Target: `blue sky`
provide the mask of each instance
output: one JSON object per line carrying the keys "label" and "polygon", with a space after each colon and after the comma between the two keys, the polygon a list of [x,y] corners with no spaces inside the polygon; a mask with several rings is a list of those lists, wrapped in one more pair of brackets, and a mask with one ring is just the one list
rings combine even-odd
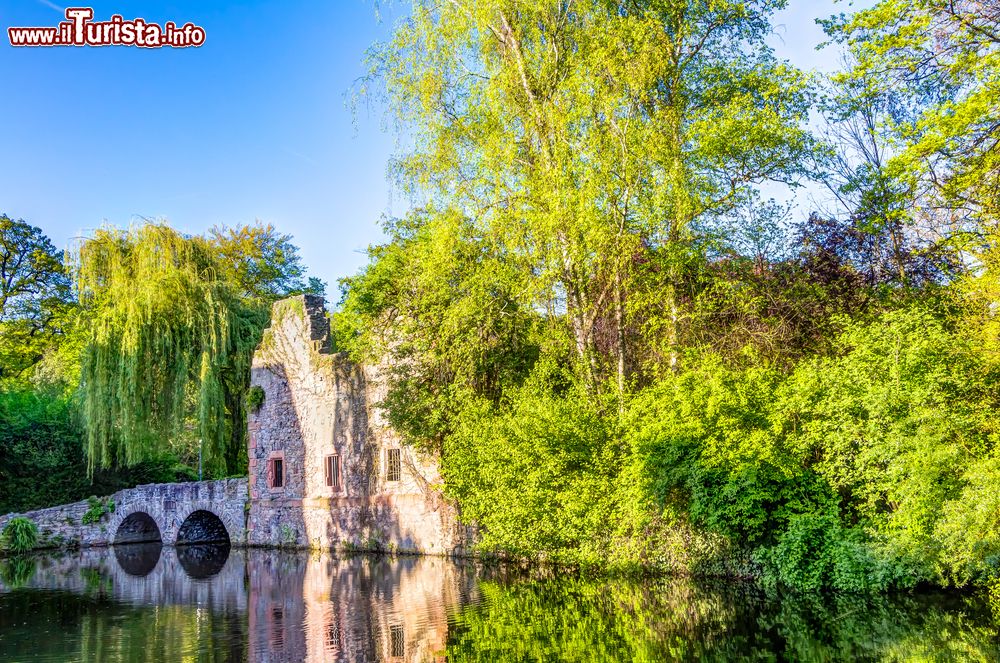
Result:
{"label": "blue sky", "polygon": [[[7,26],[56,25],[62,18],[61,3],[48,0],[0,0],[0,147],[0,212],[41,227],[60,248],[104,223],[125,226],[141,217],[162,218],[186,232],[198,233],[213,225],[268,221],[293,236],[311,273],[330,283],[329,299],[336,299],[336,279],[355,273],[365,263],[364,247],[380,239],[379,218],[404,213],[408,202],[386,180],[386,165],[394,150],[394,136],[383,132],[381,111],[353,113],[345,101],[353,83],[363,72],[364,50],[374,41],[386,38],[398,13],[382,5],[380,22],[373,0],[337,0],[333,2],[107,2],[93,1],[96,20],[105,20],[115,13],[159,23],[191,21],[205,28],[208,37],[203,47],[190,49],[86,48],[11,48],[6,37]],[[779,55],[806,69],[829,69],[836,65],[836,53],[813,50],[824,37],[813,19],[851,9],[848,3],[829,0],[791,0],[789,8],[776,17],[775,47]]]}

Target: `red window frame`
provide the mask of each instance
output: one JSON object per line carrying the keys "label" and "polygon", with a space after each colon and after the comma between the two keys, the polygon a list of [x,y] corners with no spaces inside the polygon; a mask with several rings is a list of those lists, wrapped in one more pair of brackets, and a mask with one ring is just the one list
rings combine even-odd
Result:
{"label": "red window frame", "polygon": [[267,459],[266,474],[268,488],[273,491],[283,491],[287,482],[287,468],[284,461],[284,453],[274,453]]}
{"label": "red window frame", "polygon": [[339,454],[328,454],[324,460],[324,469],[326,482],[326,486],[330,488],[335,492],[340,491],[342,487],[341,476],[341,460]]}

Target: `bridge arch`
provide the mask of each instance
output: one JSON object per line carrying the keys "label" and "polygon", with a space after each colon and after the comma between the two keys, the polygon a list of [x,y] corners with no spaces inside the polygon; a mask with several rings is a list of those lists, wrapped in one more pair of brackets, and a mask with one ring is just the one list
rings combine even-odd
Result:
{"label": "bridge arch", "polygon": [[149,543],[162,542],[163,538],[160,527],[155,518],[144,510],[138,508],[127,513],[123,513],[112,522],[111,535],[113,544]]}
{"label": "bridge arch", "polygon": [[206,499],[193,499],[182,503],[178,502],[176,510],[170,514],[169,534],[163,538],[165,543],[180,545],[211,543],[222,543],[239,544],[243,542],[246,525],[244,508],[227,508],[224,503]]}
{"label": "bridge arch", "polygon": [[178,529],[175,544],[180,545],[209,544],[231,544],[231,538],[228,530],[222,519],[212,511],[207,509],[195,509],[182,521]]}

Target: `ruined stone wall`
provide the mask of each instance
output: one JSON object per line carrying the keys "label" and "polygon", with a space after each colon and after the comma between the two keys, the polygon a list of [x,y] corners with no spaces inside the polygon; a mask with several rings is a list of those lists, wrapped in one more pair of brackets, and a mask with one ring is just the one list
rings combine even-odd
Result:
{"label": "ruined stone wall", "polygon": [[[255,356],[251,383],[264,391],[263,405],[248,416],[251,506],[248,527],[250,545],[281,545],[318,548],[376,549],[439,554],[461,554],[465,551],[466,535],[458,523],[456,508],[441,496],[441,479],[435,459],[403,445],[377,408],[386,390],[379,369],[358,366],[329,350],[329,325],[322,298],[306,295],[279,301],[273,309],[272,321]],[[341,484],[336,490],[327,485],[325,460],[329,453],[340,456]],[[399,481],[387,480],[389,449],[399,449],[401,470]],[[280,488],[273,481],[274,459],[282,460],[283,475]]]}

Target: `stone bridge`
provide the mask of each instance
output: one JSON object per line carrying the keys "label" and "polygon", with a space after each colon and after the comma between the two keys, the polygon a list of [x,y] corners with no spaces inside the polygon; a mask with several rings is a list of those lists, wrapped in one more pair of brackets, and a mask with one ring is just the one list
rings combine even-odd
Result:
{"label": "stone bridge", "polygon": [[228,542],[234,545],[243,545],[246,541],[246,519],[248,496],[247,478],[166,484],[148,484],[117,492],[101,501],[108,507],[95,523],[83,523],[84,517],[92,505],[85,501],[25,513],[0,516],[0,530],[12,517],[21,516],[31,519],[39,528],[41,546],[77,545],[83,547],[112,545],[117,543],[160,542],[167,545]]}

